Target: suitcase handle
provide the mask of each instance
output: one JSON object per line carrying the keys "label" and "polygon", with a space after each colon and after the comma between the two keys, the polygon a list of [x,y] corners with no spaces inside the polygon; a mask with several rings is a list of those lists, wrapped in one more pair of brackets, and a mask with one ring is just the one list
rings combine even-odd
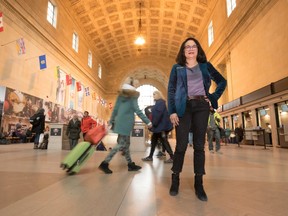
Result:
{"label": "suitcase handle", "polygon": [[[82,162],[83,164],[83,160],[84,162],[87,157],[88,157],[89,153],[89,151],[90,147],[87,151],[86,149],[85,155],[81,156],[77,161],[77,165],[81,164]],[[91,144],[91,148],[94,148],[92,146]]]}

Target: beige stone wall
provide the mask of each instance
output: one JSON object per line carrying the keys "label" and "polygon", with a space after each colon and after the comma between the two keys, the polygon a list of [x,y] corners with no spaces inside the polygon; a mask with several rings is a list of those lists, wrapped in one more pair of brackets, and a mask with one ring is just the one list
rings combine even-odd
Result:
{"label": "beige stone wall", "polygon": [[[106,68],[104,63],[97,59],[97,55],[90,41],[85,38],[81,31],[67,14],[63,5],[58,4],[58,21],[56,29],[49,24],[46,18],[47,1],[20,0],[14,1],[3,1],[0,2],[0,9],[3,13],[4,31],[0,35],[0,85],[10,87],[41,98],[56,102],[56,94],[57,82],[55,73],[57,65],[66,73],[71,75],[76,81],[80,81],[85,86],[89,86],[91,94],[94,90],[99,95],[105,99],[105,90],[103,84],[105,80],[105,74]],[[83,110],[87,110],[93,115],[105,119],[109,116],[109,109],[104,107],[92,100],[91,96],[89,97],[84,97],[84,105]],[[16,40],[20,38],[24,38],[26,50],[25,55],[18,55],[16,48]],[[79,45],[79,51],[77,54],[72,48],[72,36],[73,30],[77,32],[80,38]],[[47,66],[45,70],[40,71],[38,56],[46,54]],[[88,53],[91,49],[93,56],[93,65],[92,69],[88,67],[87,63]],[[97,74],[99,62],[102,66],[102,81],[98,78]],[[67,101],[60,105],[69,106]],[[67,88],[66,95],[69,93]],[[77,103],[77,97],[74,102]]]}
{"label": "beige stone wall", "polygon": [[219,104],[226,103],[267,85],[288,76],[287,68],[288,64],[286,50],[288,46],[288,26],[287,22],[288,16],[284,8],[288,8],[288,2],[284,0],[258,1],[256,0],[244,0],[237,3],[237,6],[228,19],[226,13],[226,5],[225,1],[218,1],[211,16],[211,20],[213,20],[214,34],[215,40],[210,48],[208,42],[207,28],[203,33],[200,39],[208,58],[214,65],[227,79],[227,88],[219,101]]}
{"label": "beige stone wall", "polygon": [[[55,69],[57,65],[66,72],[105,99],[110,103],[114,103],[119,88],[126,77],[133,75],[140,80],[141,84],[152,84],[166,95],[170,70],[175,61],[171,58],[132,59],[117,62],[113,65],[107,65],[98,59],[97,50],[82,32],[80,27],[68,15],[65,5],[70,2],[58,2],[58,21],[56,30],[46,21],[47,0],[17,0],[13,1],[3,0],[0,3],[0,9],[3,13],[4,27],[4,32],[0,33],[0,85],[11,87],[32,95],[43,98],[48,97],[50,101],[55,102]],[[207,27],[200,34],[199,38],[208,58],[221,73],[227,78],[228,86],[218,104],[223,104],[287,76],[287,68],[288,64],[286,51],[288,46],[287,27],[288,15],[284,9],[288,6],[287,0],[272,0],[268,1],[248,0],[242,0],[229,18],[227,18],[225,1],[217,1],[211,16],[214,26],[215,40],[210,48],[207,44]],[[109,118],[111,110],[105,108],[96,103],[90,97],[86,97],[83,109],[105,119]],[[23,36],[26,47],[26,54],[21,56],[16,53],[15,41]],[[73,31],[77,32],[80,38],[79,52],[77,54],[72,48],[72,36]],[[48,68],[43,71],[39,69],[38,55],[46,54]],[[145,70],[150,73],[160,73],[159,80],[144,80]],[[87,59],[89,48],[93,54],[93,70],[87,66]],[[101,80],[97,77],[98,63],[101,63],[103,71]]]}
{"label": "beige stone wall", "polygon": [[281,79],[288,76],[288,62],[287,58],[288,38],[288,22],[287,24],[288,16],[287,10],[283,10],[283,8],[288,8],[288,2],[284,0],[281,0],[276,3],[266,15],[254,26],[252,30],[248,32],[231,52],[231,66],[230,70],[231,82],[230,90],[234,92],[229,99],[234,99],[265,86],[270,84],[270,83]]}

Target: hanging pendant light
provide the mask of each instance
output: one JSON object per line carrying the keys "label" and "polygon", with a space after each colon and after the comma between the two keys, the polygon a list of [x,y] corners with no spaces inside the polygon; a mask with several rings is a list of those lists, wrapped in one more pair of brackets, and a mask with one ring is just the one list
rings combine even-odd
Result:
{"label": "hanging pendant light", "polygon": [[142,35],[142,31],[141,33],[142,27],[142,21],[141,17],[142,13],[141,14],[142,4],[140,0],[139,4],[140,12],[140,18],[138,24],[138,35],[134,42],[135,45],[140,46],[144,45],[145,44],[145,40],[143,36]]}

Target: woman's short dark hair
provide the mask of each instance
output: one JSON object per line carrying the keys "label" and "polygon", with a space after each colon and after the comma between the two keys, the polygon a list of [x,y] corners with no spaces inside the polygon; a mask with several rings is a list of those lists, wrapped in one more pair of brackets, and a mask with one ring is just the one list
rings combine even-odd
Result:
{"label": "woman's short dark hair", "polygon": [[182,43],[176,58],[176,62],[180,65],[185,66],[186,64],[185,50],[185,45],[187,41],[192,40],[194,41],[197,46],[198,50],[197,58],[196,59],[198,63],[203,63],[207,62],[206,54],[205,53],[198,40],[194,38],[190,37],[189,37]]}

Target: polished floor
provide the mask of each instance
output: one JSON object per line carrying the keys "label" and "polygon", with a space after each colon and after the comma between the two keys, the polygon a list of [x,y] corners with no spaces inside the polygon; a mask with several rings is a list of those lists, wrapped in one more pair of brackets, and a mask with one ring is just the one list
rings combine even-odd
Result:
{"label": "polished floor", "polygon": [[[192,147],[188,147],[186,155],[184,168],[181,178],[179,196],[171,197],[168,192],[170,186],[171,164],[164,164],[162,159],[154,158],[153,162],[142,162],[141,158],[148,155],[145,151],[132,151],[132,159],[143,167],[139,172],[128,172],[124,157],[117,153],[109,165],[114,173],[108,176],[96,168],[108,152],[96,151],[86,165],[77,175],[69,176],[59,167],[61,161],[69,151],[51,150],[32,150],[32,144],[12,144],[8,145],[0,145],[0,216],[7,216],[95,216],[186,216],[284,216],[288,215],[288,149],[270,148],[264,150],[262,146],[252,146],[244,145],[239,148],[236,144],[222,145],[222,155],[208,153],[206,145],[206,174],[204,178],[204,184],[208,197],[208,202],[202,202],[195,197],[193,186],[193,176]],[[105,140],[107,147],[112,146],[115,139],[109,137]],[[170,140],[173,145],[176,141]],[[149,147],[145,150],[149,152]]]}

